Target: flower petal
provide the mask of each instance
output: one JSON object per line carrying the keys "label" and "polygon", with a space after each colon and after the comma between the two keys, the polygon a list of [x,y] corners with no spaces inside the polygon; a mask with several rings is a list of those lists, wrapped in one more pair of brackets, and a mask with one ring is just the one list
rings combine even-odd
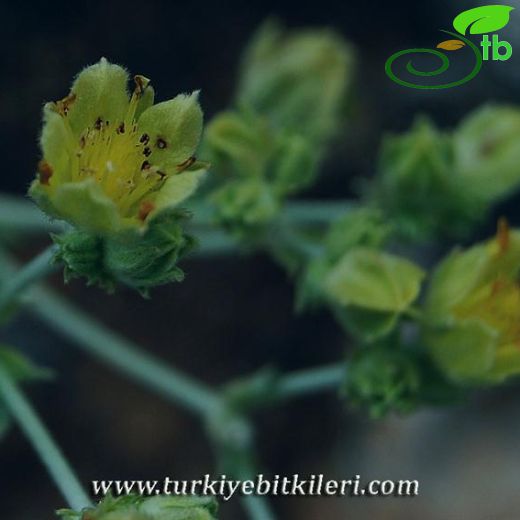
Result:
{"label": "flower petal", "polygon": [[148,158],[149,162],[163,171],[171,174],[177,172],[177,167],[193,156],[201,136],[203,119],[202,111],[198,102],[198,91],[190,95],[180,95],[169,101],[157,104],[144,111],[138,121],[140,133],[149,135],[151,154]]}
{"label": "flower petal", "polygon": [[155,207],[152,216],[156,215],[163,210],[177,206],[182,202],[193,194],[197,188],[206,173],[206,169],[201,169],[194,171],[187,171],[180,174],[174,175],[168,178],[161,190],[157,194],[153,202]]}
{"label": "flower petal", "polygon": [[70,179],[70,159],[69,150],[67,143],[70,137],[67,131],[63,117],[58,114],[53,108],[52,104],[45,104],[43,115],[44,123],[40,143],[44,159],[52,167],[52,184],[59,182],[63,182]]}
{"label": "flower petal", "polygon": [[403,258],[365,247],[359,247],[347,252],[327,277],[325,281],[325,289],[332,299],[345,306],[355,306],[376,311],[402,312],[418,297],[424,273],[418,266]]}
{"label": "flower petal", "polygon": [[118,65],[110,63],[103,57],[99,62],[84,69],[78,76],[72,85],[71,94],[76,97],[70,107],[68,117],[73,131],[77,137],[88,127],[92,127],[98,118],[104,121],[108,121],[112,124],[119,124],[124,118],[128,109],[129,101],[127,89],[128,75],[125,69]]}
{"label": "flower petal", "polygon": [[121,226],[121,220],[115,203],[105,195],[101,187],[98,185],[92,177],[86,180],[78,183],[66,183],[57,187],[52,197],[52,203],[61,218],[73,223],[77,226],[86,230],[98,233],[112,232],[120,230]]}

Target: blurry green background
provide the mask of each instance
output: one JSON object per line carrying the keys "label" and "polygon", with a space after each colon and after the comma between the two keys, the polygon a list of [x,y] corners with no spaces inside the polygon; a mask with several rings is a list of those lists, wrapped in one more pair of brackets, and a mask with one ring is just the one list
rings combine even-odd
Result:
{"label": "blurry green background", "polygon": [[[233,90],[240,53],[251,34],[266,17],[276,15],[290,27],[329,25],[355,45],[359,59],[350,123],[338,141],[320,179],[306,198],[343,198],[355,195],[354,177],[371,176],[383,132],[406,130],[418,112],[428,113],[442,127],[454,126],[466,113],[488,101],[520,103],[520,77],[517,53],[520,48],[520,20],[515,16],[501,35],[513,44],[514,53],[509,63],[488,63],[474,81],[457,89],[421,92],[396,86],[384,75],[384,62],[390,54],[404,48],[432,45],[458,12],[479,5],[471,2],[325,2],[295,5],[291,2],[205,3],[111,1],[83,4],[59,2],[40,6],[11,2],[2,7],[0,115],[1,191],[22,195],[33,175],[38,156],[37,139],[43,102],[65,96],[72,78],[82,67],[104,56],[152,79],[159,101],[179,92],[202,89],[201,102],[208,118],[228,105]],[[259,452],[265,474],[324,473],[331,478],[420,479],[420,498],[275,499],[274,506],[282,519],[436,519],[511,520],[520,517],[520,416],[518,409],[519,386],[512,385],[475,397],[469,404],[376,422],[346,411],[335,395],[308,398],[259,414]],[[293,287],[284,273],[262,254],[246,258],[237,254],[230,257],[186,260],[187,281],[154,291],[150,302],[125,289],[110,297],[77,281],[64,289],[58,275],[52,283],[83,308],[169,362],[215,385],[268,364],[288,370],[339,360],[347,346],[343,335],[327,312],[293,316]],[[57,380],[30,388],[32,398],[85,483],[93,479],[128,479],[195,478],[214,469],[213,457],[202,429],[192,416],[172,406],[79,353],[28,314],[22,314],[0,333],[0,340],[20,346],[30,357],[56,370]],[[32,520],[52,517],[51,511],[64,503],[19,431],[13,431],[0,443],[0,492],[2,520]],[[48,242],[44,237],[15,244],[20,259],[29,258]],[[518,197],[495,211],[519,224]],[[222,519],[244,519],[237,501],[222,508]],[[478,233],[485,237],[495,229],[493,218]],[[520,7],[519,0],[509,0],[508,5]]]}

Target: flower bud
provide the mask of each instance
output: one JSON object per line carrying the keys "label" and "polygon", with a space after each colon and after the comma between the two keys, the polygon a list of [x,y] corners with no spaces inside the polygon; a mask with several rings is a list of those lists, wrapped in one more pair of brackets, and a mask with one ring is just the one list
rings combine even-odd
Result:
{"label": "flower bud", "polygon": [[424,273],[418,266],[406,259],[377,250],[364,247],[356,247],[346,253],[325,278],[323,287],[331,303],[339,308],[345,324],[351,331],[366,340],[371,341],[390,332],[395,326],[400,315],[407,310],[419,295]]}
{"label": "flower bud", "polygon": [[395,221],[397,229],[403,234],[412,238],[434,236],[441,233],[455,235],[463,233],[478,214],[475,203],[462,187],[454,170],[453,150],[451,137],[437,130],[428,119],[418,119],[409,132],[401,135],[387,137],[383,143],[374,193],[377,205],[391,218]]}
{"label": "flower bud", "polygon": [[419,396],[421,385],[421,378],[418,368],[411,357],[401,350],[383,345],[375,345],[358,349],[349,363],[346,380],[343,390],[344,395],[348,403],[355,407],[368,409],[370,415],[374,418],[380,418],[391,412],[408,413],[414,410],[419,403]]}
{"label": "flower bud", "polygon": [[363,246],[376,249],[381,247],[390,234],[391,228],[380,211],[369,207],[360,207],[352,210],[331,224],[323,241],[324,245],[324,250],[322,254],[310,260],[298,288],[297,307],[301,308],[319,303],[323,300],[323,291],[322,284],[328,273],[347,252],[356,247]]}
{"label": "flower bud", "polygon": [[468,190],[471,195],[484,204],[488,205],[516,190],[520,187],[520,148],[517,144],[520,140],[520,109],[510,106],[498,106],[488,105],[476,111],[465,120],[454,133],[455,166],[462,179],[464,190]]}
{"label": "flower bud", "polygon": [[215,207],[215,220],[226,230],[239,239],[251,242],[260,237],[265,230],[267,225],[276,217],[280,210],[280,201],[269,184],[260,179],[250,178],[252,179],[238,179],[228,183],[212,194],[212,201]]}
{"label": "flower bud", "polygon": [[248,48],[243,58],[238,95],[238,102],[268,117],[275,127],[290,130],[301,134],[315,144],[323,142],[338,128],[345,106],[345,99],[351,78],[353,66],[353,54],[351,49],[339,36],[328,30],[308,30],[289,32],[276,22],[271,21],[262,26]]}
{"label": "flower bud", "polygon": [[436,270],[427,295],[424,338],[434,358],[445,374],[455,381],[470,384],[476,384],[500,382],[510,376],[520,373],[520,288],[518,281],[520,270],[520,231],[509,231],[504,220],[500,222],[497,236],[489,241],[464,250],[456,250],[445,259]]}

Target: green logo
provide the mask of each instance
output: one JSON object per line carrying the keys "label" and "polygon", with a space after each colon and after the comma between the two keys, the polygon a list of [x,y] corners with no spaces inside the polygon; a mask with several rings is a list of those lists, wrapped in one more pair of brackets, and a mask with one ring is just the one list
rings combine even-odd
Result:
{"label": "green logo", "polygon": [[[464,11],[454,19],[453,26],[457,32],[441,31],[455,38],[446,40],[438,44],[436,49],[418,48],[404,50],[397,52],[389,57],[385,65],[385,70],[390,79],[402,86],[417,89],[443,89],[460,86],[475,78],[482,68],[483,62],[491,59],[495,61],[508,61],[512,55],[512,47],[509,42],[500,40],[497,34],[493,34],[491,39],[488,33],[496,32],[508,24],[510,17],[510,12],[515,8],[504,5],[488,5]],[[441,75],[449,69],[450,61],[448,57],[443,51],[453,52],[462,49],[466,49],[471,51],[474,61],[474,65],[470,73],[462,79],[441,84],[423,85],[399,78],[394,71],[394,63],[403,56],[411,54],[430,54],[441,60],[438,68],[432,71],[421,71],[414,66],[411,60],[407,62],[406,69],[409,74],[419,77],[431,77]],[[482,50],[469,39],[469,35],[483,35],[480,45]]]}

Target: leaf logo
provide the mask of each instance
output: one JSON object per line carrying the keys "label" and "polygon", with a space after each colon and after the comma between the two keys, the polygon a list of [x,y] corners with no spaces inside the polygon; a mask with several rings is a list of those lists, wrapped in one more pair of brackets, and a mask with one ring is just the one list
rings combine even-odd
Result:
{"label": "leaf logo", "polygon": [[454,19],[453,26],[462,35],[470,34],[484,34],[498,31],[507,25],[510,19],[510,12],[515,8],[504,5],[488,5],[471,9],[463,12]]}
{"label": "leaf logo", "polygon": [[458,50],[466,46],[466,45],[463,41],[455,39],[451,39],[453,40],[447,40],[442,42],[437,45],[437,48],[449,51],[453,51]]}

